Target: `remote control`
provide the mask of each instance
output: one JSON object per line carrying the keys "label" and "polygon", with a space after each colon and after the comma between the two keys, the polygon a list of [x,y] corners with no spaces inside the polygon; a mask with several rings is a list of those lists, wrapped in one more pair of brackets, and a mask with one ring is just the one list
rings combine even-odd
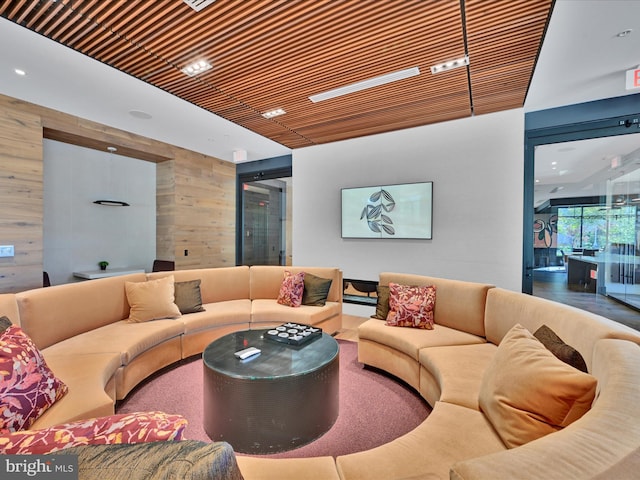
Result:
{"label": "remote control", "polygon": [[261,353],[261,350],[254,347],[248,347],[248,348],[235,352],[234,355],[239,358],[243,360],[247,358],[258,354]]}

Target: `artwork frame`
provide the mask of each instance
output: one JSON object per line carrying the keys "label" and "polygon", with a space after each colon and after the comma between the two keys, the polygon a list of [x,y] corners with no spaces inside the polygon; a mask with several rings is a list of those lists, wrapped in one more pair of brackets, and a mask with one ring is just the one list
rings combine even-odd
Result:
{"label": "artwork frame", "polygon": [[351,238],[366,239],[410,239],[431,240],[433,236],[432,228],[433,218],[433,181],[341,188],[341,237],[345,239]]}

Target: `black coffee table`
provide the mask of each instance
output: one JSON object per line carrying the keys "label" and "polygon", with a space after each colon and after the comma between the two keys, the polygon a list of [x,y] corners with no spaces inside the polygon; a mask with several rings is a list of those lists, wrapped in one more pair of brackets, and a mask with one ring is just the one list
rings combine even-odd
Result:
{"label": "black coffee table", "polygon": [[[339,348],[334,338],[324,333],[320,336],[301,346],[287,345],[263,338],[264,330],[247,330],[229,334],[216,340],[206,347],[203,353],[204,373],[204,429],[212,440],[229,442],[236,452],[259,454],[274,453],[289,450],[309,443],[328,431],[337,419],[339,402]],[[260,349],[259,355],[241,361],[233,353],[251,346]]]}

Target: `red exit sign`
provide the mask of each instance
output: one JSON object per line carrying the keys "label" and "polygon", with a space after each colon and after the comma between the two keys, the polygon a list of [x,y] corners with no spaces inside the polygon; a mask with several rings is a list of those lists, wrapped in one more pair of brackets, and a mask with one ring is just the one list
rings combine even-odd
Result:
{"label": "red exit sign", "polygon": [[628,90],[640,88],[640,68],[630,70],[626,71],[626,89]]}

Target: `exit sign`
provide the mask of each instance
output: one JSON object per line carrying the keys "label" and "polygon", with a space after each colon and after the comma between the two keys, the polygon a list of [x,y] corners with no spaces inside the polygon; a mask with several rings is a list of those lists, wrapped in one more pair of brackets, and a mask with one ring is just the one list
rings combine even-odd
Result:
{"label": "exit sign", "polygon": [[636,89],[640,88],[640,68],[630,70],[626,71],[626,89],[629,90]]}

